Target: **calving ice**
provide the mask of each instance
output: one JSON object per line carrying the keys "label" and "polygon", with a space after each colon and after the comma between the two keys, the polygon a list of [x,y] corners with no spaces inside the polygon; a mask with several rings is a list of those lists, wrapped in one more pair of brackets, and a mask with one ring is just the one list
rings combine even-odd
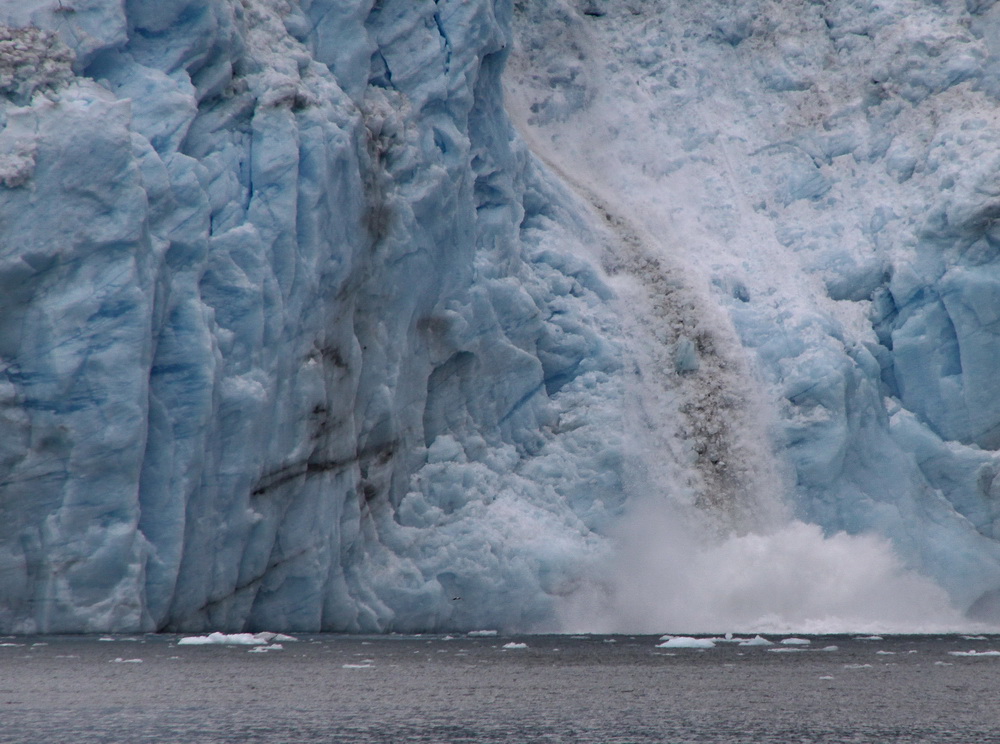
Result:
{"label": "calving ice", "polygon": [[0,9],[0,622],[3,632],[330,630],[869,630],[955,628],[999,615],[1000,550],[995,527],[1000,415],[995,215],[1000,214],[996,13],[988,4],[725,3],[441,0],[29,1]]}

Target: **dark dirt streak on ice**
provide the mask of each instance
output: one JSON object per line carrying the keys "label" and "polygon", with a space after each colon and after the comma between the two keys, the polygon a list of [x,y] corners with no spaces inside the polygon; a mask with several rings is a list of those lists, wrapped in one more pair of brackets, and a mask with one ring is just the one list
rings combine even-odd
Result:
{"label": "dark dirt streak on ice", "polygon": [[[707,513],[722,531],[766,528],[780,509],[776,499],[772,457],[758,423],[762,417],[758,397],[753,388],[753,375],[729,321],[691,286],[698,278],[687,276],[680,263],[670,257],[697,247],[670,245],[641,229],[626,207],[600,195],[570,164],[560,161],[558,150],[546,147],[517,113],[528,105],[508,106],[514,125],[534,156],[577,196],[602,239],[601,265],[618,293],[624,334],[638,381],[632,413],[649,445],[670,453],[670,459],[688,473],[674,473],[662,482],[675,481],[679,475],[694,495],[694,504]],[[684,369],[680,362],[682,344],[693,347],[697,362],[695,369]]]}

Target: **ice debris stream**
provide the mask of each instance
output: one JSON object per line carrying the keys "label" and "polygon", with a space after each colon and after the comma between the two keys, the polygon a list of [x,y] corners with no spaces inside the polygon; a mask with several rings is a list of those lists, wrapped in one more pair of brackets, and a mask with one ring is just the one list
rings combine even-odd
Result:
{"label": "ice debris stream", "polygon": [[997,455],[1000,427],[997,242],[1000,12],[991,2],[667,2],[578,0],[25,0],[0,6],[0,629],[4,632],[561,629],[860,629],[940,627],[1000,611]]}

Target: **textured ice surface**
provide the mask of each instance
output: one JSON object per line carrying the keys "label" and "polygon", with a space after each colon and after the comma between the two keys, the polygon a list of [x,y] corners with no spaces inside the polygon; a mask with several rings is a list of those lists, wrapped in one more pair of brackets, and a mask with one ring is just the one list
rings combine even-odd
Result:
{"label": "textured ice surface", "polygon": [[[936,613],[944,594],[909,568],[933,578],[959,610],[1000,613],[1000,546],[996,541],[1000,430],[997,221],[999,11],[989,3],[719,2],[432,0],[27,0],[0,6],[0,628],[6,631],[543,629],[561,617],[595,625],[657,627],[691,619],[701,626],[819,629],[834,614],[858,629]],[[534,156],[508,121],[500,78],[517,37],[506,102]]]}
{"label": "textured ice surface", "polygon": [[[722,307],[730,324],[714,321],[695,336],[701,369],[691,363],[690,330],[677,322],[663,334],[675,348],[676,396],[740,412],[710,388],[740,390],[705,367],[721,351],[730,366],[748,361],[768,414],[750,416],[771,426],[777,459],[770,490],[786,494],[796,516],[821,526],[825,534],[877,532],[890,537],[903,560],[945,586],[957,606],[982,616],[996,611],[1000,561],[996,540],[998,385],[996,212],[999,141],[997,135],[998,6],[992,3],[712,2],[575,2],[526,3],[515,24],[522,42],[510,68],[511,111],[532,147],[597,208],[625,244],[638,236],[704,314]],[[719,438],[734,442],[732,426],[749,428],[734,415],[702,444],[694,421],[704,421],[704,405],[681,404],[681,430],[701,458]],[[821,575],[856,569],[848,550]],[[716,473],[739,461],[716,448]],[[750,357],[724,346],[734,334]],[[775,544],[774,563],[790,567]],[[731,503],[747,496],[730,488]],[[741,474],[736,483],[759,486]]]}
{"label": "textured ice surface", "polygon": [[[4,518],[0,522],[0,627],[17,631],[283,628],[361,630],[530,626],[551,616],[551,598],[565,593],[602,543],[595,533],[622,503],[615,415],[620,360],[610,333],[609,293],[590,267],[559,249],[558,235],[521,238],[521,224],[559,208],[503,115],[500,74],[510,41],[509,7],[488,2],[271,2],[99,0],[81,5],[39,0],[0,7],[0,90],[0,458]],[[608,400],[589,415],[583,403]]]}

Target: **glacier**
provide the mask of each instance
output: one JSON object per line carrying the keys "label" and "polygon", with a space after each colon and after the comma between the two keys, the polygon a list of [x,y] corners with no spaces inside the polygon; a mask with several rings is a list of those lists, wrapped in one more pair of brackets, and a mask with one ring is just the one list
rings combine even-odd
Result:
{"label": "glacier", "polygon": [[566,630],[872,630],[953,627],[1000,620],[1000,400],[996,388],[998,268],[1000,7],[988,2],[686,2],[638,0],[27,0],[0,9],[0,632]]}

